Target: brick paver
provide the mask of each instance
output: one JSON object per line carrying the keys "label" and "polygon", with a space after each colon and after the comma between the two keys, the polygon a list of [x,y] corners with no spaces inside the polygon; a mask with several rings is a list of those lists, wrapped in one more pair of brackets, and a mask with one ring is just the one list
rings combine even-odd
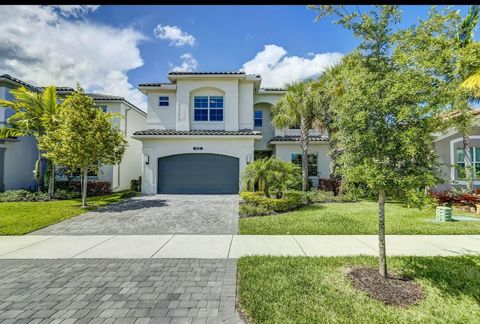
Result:
{"label": "brick paver", "polygon": [[118,235],[125,234],[142,234],[146,235],[161,234],[238,234],[238,195],[154,195],[137,197],[90,212],[34,232],[31,234],[47,235],[113,234]]}
{"label": "brick paver", "polygon": [[60,260],[0,260],[0,323],[172,323],[243,323],[235,310],[236,282],[236,261],[224,259],[143,259],[128,260],[100,259],[64,259]]}

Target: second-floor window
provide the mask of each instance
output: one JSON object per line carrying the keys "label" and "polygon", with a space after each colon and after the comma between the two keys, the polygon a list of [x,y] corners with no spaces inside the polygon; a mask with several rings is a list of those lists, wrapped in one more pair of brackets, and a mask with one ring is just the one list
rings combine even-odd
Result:
{"label": "second-floor window", "polygon": [[107,106],[105,105],[101,105],[96,107],[100,108],[99,109],[106,113],[107,111]]}
{"label": "second-floor window", "polygon": [[254,114],[254,127],[262,127],[262,111],[255,111]]}
{"label": "second-floor window", "polygon": [[169,97],[167,96],[160,96],[159,99],[159,106],[168,107],[169,105]]}
{"label": "second-floor window", "polygon": [[223,115],[224,101],[222,96],[194,96],[194,121],[223,121]]}

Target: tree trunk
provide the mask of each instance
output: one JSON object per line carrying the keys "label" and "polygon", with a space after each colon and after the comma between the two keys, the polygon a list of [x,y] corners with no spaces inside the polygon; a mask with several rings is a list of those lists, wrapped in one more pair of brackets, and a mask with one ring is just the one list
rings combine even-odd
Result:
{"label": "tree trunk", "polygon": [[303,119],[301,120],[300,131],[300,144],[302,152],[302,191],[309,191],[308,165],[309,160],[308,157],[309,135],[309,128],[305,120]]}
{"label": "tree trunk", "polygon": [[82,184],[82,208],[86,208],[87,206],[87,192],[88,174],[88,169],[84,169],[83,171]]}
{"label": "tree trunk", "polygon": [[48,195],[51,199],[54,193],[55,171],[55,165],[53,161],[49,161],[50,167],[49,178],[48,191]]}
{"label": "tree trunk", "polygon": [[467,135],[463,135],[462,138],[464,153],[465,175],[466,184],[466,188],[467,192],[473,192],[474,188],[473,175],[472,158],[471,155],[469,142],[469,138]]}
{"label": "tree trunk", "polygon": [[381,276],[385,278],[387,275],[387,262],[386,258],[385,235],[385,195],[383,191],[380,191],[378,199],[379,215],[379,272]]}
{"label": "tree trunk", "polygon": [[42,183],[42,167],[41,153],[42,152],[38,151],[38,158],[35,164],[35,176],[37,183],[37,191],[40,192],[41,192],[42,186],[41,181]]}

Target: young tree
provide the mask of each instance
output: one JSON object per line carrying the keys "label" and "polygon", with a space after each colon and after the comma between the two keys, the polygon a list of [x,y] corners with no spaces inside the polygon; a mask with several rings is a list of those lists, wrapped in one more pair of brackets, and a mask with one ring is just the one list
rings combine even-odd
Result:
{"label": "young tree", "polygon": [[[15,97],[12,101],[0,99],[0,106],[4,106],[12,109],[15,113],[6,121],[13,127],[4,127],[0,128],[0,138],[33,135],[37,140],[45,134],[47,128],[55,128],[58,123],[59,105],[57,100],[56,89],[54,86],[46,87],[43,92],[36,92],[30,91],[23,87],[17,89],[11,90],[11,94]],[[54,190],[54,182],[55,178],[54,173],[55,166],[52,161],[49,161],[48,182],[48,193],[51,198]],[[39,155],[36,164],[36,174],[39,192],[41,189],[41,179],[39,163],[42,157],[42,153],[39,149]]]}
{"label": "young tree", "polygon": [[39,147],[45,151],[45,156],[59,165],[67,167],[72,171],[81,169],[82,195],[82,207],[86,207],[88,175],[89,171],[98,172],[99,165],[112,165],[120,163],[126,148],[126,141],[121,131],[110,123],[110,119],[119,116],[109,113],[105,113],[96,107],[93,99],[86,95],[79,85],[76,90],[68,96],[61,106],[60,113],[61,123],[54,128],[49,128],[39,140]]}
{"label": "young tree", "polygon": [[311,81],[289,83],[287,86],[287,92],[272,109],[272,125],[278,128],[282,128],[300,125],[300,145],[302,152],[302,190],[306,192],[309,188],[308,167],[309,133],[311,128],[318,125],[319,109],[320,107],[318,94],[315,90],[315,83]]}
{"label": "young tree", "polygon": [[400,21],[400,14],[396,6],[376,6],[369,12],[361,13],[357,11],[350,12],[342,6],[316,6],[320,18],[330,14],[340,18],[337,22],[352,31],[360,41],[359,49],[344,58],[341,70],[336,77],[336,83],[340,88],[332,102],[332,107],[335,111],[335,125],[337,129],[339,144],[344,150],[340,157],[340,172],[348,182],[363,182],[378,198],[379,273],[382,277],[387,277],[387,267],[385,237],[385,202],[387,198],[396,198],[402,201],[415,202],[420,205],[424,196],[424,187],[435,184],[436,155],[431,144],[433,138],[431,134],[438,130],[439,122],[437,116],[440,107],[435,98],[435,90],[432,86],[432,78],[406,64],[399,62],[395,53],[396,33],[392,30],[394,25]]}

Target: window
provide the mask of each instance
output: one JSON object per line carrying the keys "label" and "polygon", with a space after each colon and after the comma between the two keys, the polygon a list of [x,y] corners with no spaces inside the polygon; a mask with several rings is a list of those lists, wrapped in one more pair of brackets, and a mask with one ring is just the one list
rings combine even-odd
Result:
{"label": "window", "polygon": [[161,106],[168,107],[169,105],[169,97],[167,96],[160,96],[159,99],[159,106]]}
{"label": "window", "polygon": [[[457,148],[456,153],[456,157],[457,157],[456,161],[457,166],[456,173],[456,179],[461,180],[465,180],[465,172],[464,153],[464,149],[462,148]],[[472,148],[471,146],[470,151],[471,158],[473,169],[473,173],[475,178],[480,178],[480,148]]]}
{"label": "window", "polygon": [[262,111],[255,111],[254,114],[254,127],[262,127]]}
{"label": "window", "polygon": [[105,105],[100,105],[102,106],[97,106],[99,109],[106,113],[107,111],[107,106]]}
{"label": "window", "polygon": [[223,117],[224,99],[222,96],[194,96],[194,121],[223,121]]}
{"label": "window", "polygon": [[[317,159],[318,155],[316,154],[309,154],[308,157],[308,175],[311,176],[316,176],[318,175],[317,168]],[[300,154],[292,153],[291,156],[291,161],[301,167],[302,163],[302,155]]]}

